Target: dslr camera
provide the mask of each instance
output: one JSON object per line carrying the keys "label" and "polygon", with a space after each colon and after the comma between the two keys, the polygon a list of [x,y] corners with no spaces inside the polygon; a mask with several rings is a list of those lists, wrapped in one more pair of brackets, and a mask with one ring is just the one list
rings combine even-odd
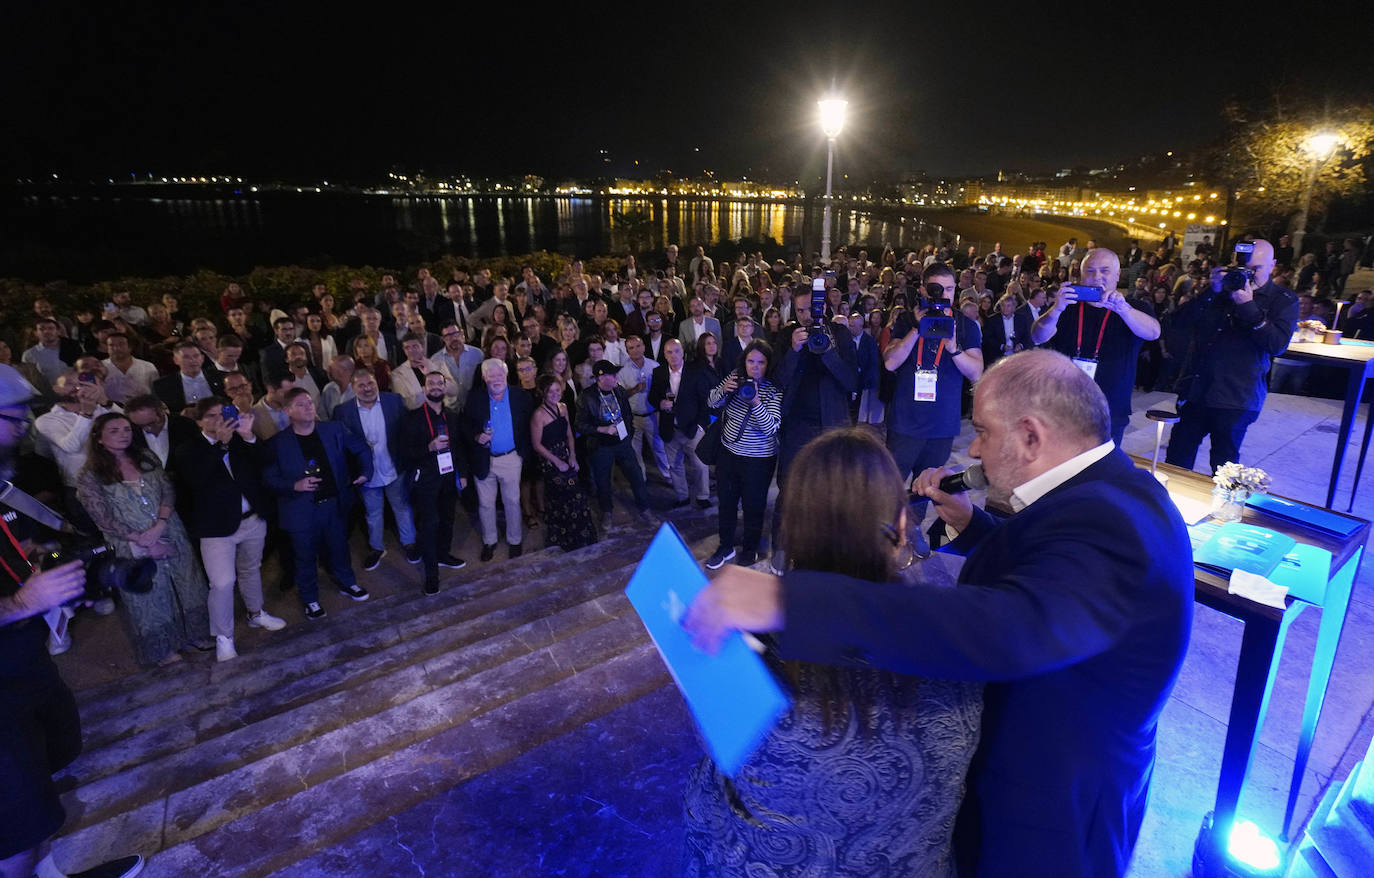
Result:
{"label": "dslr camera", "polygon": [[38,566],[43,571],[74,561],[81,561],[86,573],[85,592],[77,601],[95,601],[109,596],[116,591],[126,591],[143,595],[152,589],[156,570],[156,562],[150,558],[129,559],[117,557],[113,545],[92,542],[59,547],[40,556]]}
{"label": "dslr camera", "polygon": [[[825,317],[827,291],[825,277],[815,277],[812,282],[811,309],[812,322],[806,343],[808,350],[817,355],[825,354],[833,345],[830,327]],[[826,273],[833,277],[833,273]]]}
{"label": "dslr camera", "polygon": [[1234,256],[1235,266],[1228,268],[1214,280],[1214,288],[1216,292],[1228,294],[1241,289],[1254,280],[1255,274],[1254,270],[1249,267],[1254,251],[1254,244],[1250,242],[1239,242],[1235,245]]}

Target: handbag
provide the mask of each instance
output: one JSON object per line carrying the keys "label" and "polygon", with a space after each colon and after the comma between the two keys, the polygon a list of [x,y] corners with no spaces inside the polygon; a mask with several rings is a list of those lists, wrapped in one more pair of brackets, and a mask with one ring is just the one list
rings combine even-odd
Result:
{"label": "handbag", "polygon": [[694,452],[698,459],[709,466],[714,466],[717,462],[723,447],[723,429],[725,418],[721,416],[713,420],[710,425],[705,428],[701,439],[697,445]]}

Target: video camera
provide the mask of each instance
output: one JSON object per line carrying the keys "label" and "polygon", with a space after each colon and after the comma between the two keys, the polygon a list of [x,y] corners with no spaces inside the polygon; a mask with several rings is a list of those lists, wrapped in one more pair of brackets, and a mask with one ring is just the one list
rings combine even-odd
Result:
{"label": "video camera", "polygon": [[75,601],[95,601],[109,596],[116,591],[126,591],[138,594],[145,594],[152,590],[156,573],[156,562],[150,558],[131,559],[117,557],[113,546],[101,543],[86,543],[59,547],[40,556],[38,568],[46,570],[74,561],[80,561],[85,569],[86,577],[83,595]]}
{"label": "video camera", "polygon": [[35,565],[41,571],[79,560],[86,570],[85,592],[74,602],[99,600],[118,590],[142,594],[151,591],[157,565],[152,558],[130,559],[117,557],[113,546],[99,542],[83,542],[61,516],[8,481],[0,480],[0,501],[14,511],[59,534],[59,547],[39,555]]}
{"label": "video camera", "polygon": [[926,312],[925,316],[920,319],[919,332],[922,337],[936,339],[950,339],[954,337],[955,323],[952,311],[952,303],[944,297],[944,287],[936,283],[929,283],[925,288],[926,295],[918,298],[917,308]]}
{"label": "video camera", "polygon": [[[814,278],[812,282],[811,309],[812,322],[806,343],[808,350],[817,355],[823,354],[833,346],[833,341],[830,328],[825,316],[827,293],[826,280],[824,276]],[[833,277],[833,272],[827,272],[828,276]]]}

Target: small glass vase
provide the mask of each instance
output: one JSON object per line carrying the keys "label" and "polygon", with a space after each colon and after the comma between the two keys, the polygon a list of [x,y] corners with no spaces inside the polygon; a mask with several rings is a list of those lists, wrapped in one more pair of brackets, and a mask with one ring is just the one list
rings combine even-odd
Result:
{"label": "small glass vase", "polygon": [[1211,514],[1214,519],[1223,522],[1236,522],[1242,519],[1244,507],[1251,493],[1248,489],[1243,488],[1227,489],[1219,486],[1213,488]]}

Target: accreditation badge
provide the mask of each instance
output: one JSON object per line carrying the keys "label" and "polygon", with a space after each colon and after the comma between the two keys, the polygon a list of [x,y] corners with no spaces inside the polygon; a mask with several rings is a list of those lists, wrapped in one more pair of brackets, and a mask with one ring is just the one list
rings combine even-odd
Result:
{"label": "accreditation badge", "polygon": [[628,434],[626,425],[623,420],[619,420],[615,424],[617,436],[619,440],[624,440]]}
{"label": "accreditation badge", "polygon": [[1090,378],[1095,379],[1095,375],[1098,365],[1098,361],[1094,359],[1082,358],[1073,358],[1073,363]]}
{"label": "accreditation badge", "polygon": [[447,474],[453,472],[454,468],[453,462],[452,453],[448,451],[437,452],[437,461],[440,474]]}
{"label": "accreditation badge", "polygon": [[937,389],[938,373],[934,371],[917,371],[914,375],[914,402],[935,402],[937,397]]}

